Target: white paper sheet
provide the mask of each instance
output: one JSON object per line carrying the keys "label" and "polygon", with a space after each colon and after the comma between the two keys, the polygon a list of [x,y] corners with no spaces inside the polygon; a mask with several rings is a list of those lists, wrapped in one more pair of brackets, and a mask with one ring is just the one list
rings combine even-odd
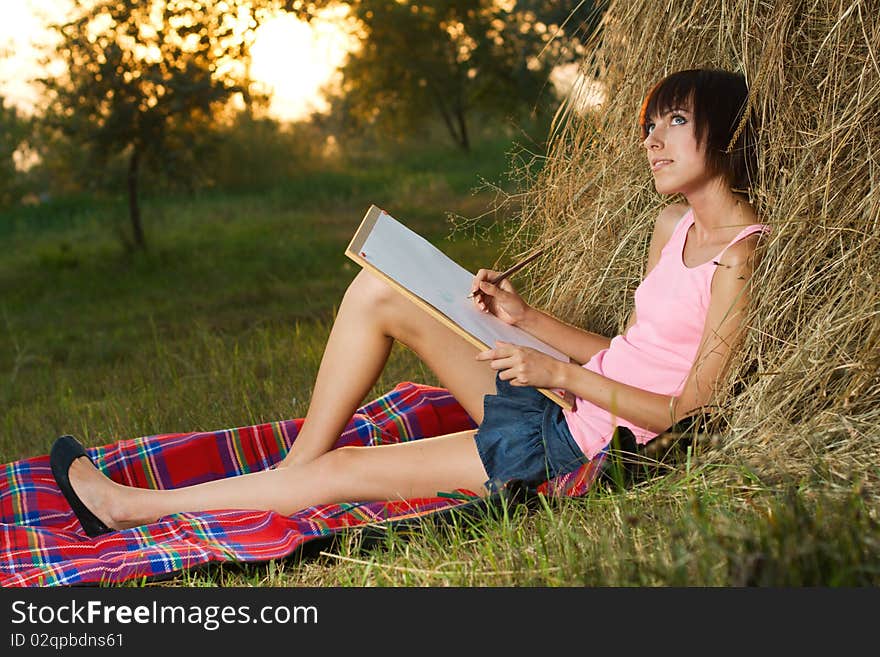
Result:
{"label": "white paper sheet", "polygon": [[469,295],[474,274],[467,271],[422,237],[382,211],[361,249],[361,256],[388,276],[445,315],[470,334],[490,347],[498,340],[533,348],[565,362],[570,361],[566,355],[518,328],[505,323],[493,315],[478,311]]}

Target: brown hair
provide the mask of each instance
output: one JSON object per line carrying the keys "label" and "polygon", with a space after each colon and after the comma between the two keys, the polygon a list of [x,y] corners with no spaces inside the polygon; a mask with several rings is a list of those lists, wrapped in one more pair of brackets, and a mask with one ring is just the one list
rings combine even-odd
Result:
{"label": "brown hair", "polygon": [[673,108],[690,107],[693,114],[695,134],[698,145],[706,144],[707,165],[713,173],[722,175],[733,189],[742,190],[750,188],[757,164],[756,141],[756,128],[749,104],[748,88],[743,75],[718,69],[690,69],[673,73],[655,84],[645,97],[639,116],[639,123],[642,139],[647,138],[647,124],[650,118]]}

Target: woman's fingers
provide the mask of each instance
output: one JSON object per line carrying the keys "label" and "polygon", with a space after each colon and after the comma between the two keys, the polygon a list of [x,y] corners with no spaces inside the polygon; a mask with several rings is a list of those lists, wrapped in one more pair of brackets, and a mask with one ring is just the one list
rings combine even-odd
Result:
{"label": "woman's fingers", "polygon": [[502,291],[515,294],[516,290],[509,278],[504,278],[498,286]]}
{"label": "woman's fingers", "polygon": [[496,348],[477,353],[477,360],[490,361],[491,369],[499,371],[498,376],[501,380],[510,381],[512,385],[542,387],[555,387],[558,371],[550,364],[559,362],[554,359],[531,348],[496,340]]}
{"label": "woman's fingers", "polygon": [[498,286],[486,281],[481,281],[476,296],[477,305],[479,309],[485,312],[494,312],[489,305],[491,302],[497,309],[497,303],[503,303],[503,295],[507,293]]}
{"label": "woman's fingers", "polygon": [[477,353],[477,360],[494,360],[504,358],[511,356],[511,344],[500,341],[496,341],[496,347]]}
{"label": "woman's fingers", "polygon": [[498,273],[488,269],[480,269],[474,276],[472,281],[471,292],[472,295],[478,295],[480,290],[480,283],[491,279]]}
{"label": "woman's fingers", "polygon": [[510,381],[512,385],[532,385],[533,371],[533,365],[530,361],[530,349],[513,344],[500,341],[496,341],[496,347],[476,354],[478,360],[489,360],[491,369],[498,371],[499,380]]}
{"label": "woman's fingers", "polygon": [[490,361],[493,363],[500,359],[505,358],[505,356],[499,354],[494,350],[486,350],[488,351],[478,352],[476,359],[482,361]]}
{"label": "woman's fingers", "polygon": [[515,359],[511,357],[507,357],[509,358],[495,359],[490,362],[490,367],[496,371],[503,370],[505,371],[510,370],[518,365]]}
{"label": "woman's fingers", "polygon": [[[496,348],[477,353],[477,360],[490,361],[490,365],[491,369],[496,370],[508,371],[517,366],[522,362],[516,346],[500,341],[496,341]],[[506,378],[502,375],[502,379]]]}
{"label": "woman's fingers", "polygon": [[504,291],[496,285],[487,281],[481,281],[479,285],[479,290],[484,293],[488,294],[494,297],[500,295],[498,294]]}

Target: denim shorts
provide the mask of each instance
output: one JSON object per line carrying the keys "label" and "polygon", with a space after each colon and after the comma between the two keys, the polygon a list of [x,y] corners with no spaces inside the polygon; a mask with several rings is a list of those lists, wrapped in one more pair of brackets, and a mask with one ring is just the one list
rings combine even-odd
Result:
{"label": "denim shorts", "polygon": [[489,478],[485,485],[490,492],[495,492],[512,480],[530,484],[537,484],[577,469],[588,460],[570,433],[561,407],[534,387],[526,386],[514,386],[496,376],[496,394],[484,396],[484,416],[475,436],[478,451]]}

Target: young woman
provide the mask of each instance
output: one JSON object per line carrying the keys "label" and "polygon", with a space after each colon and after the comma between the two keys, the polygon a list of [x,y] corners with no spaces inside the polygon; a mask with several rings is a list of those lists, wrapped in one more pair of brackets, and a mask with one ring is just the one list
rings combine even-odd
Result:
{"label": "young woman", "polygon": [[[748,90],[742,76],[718,70],[686,70],[665,77],[648,92],[638,121],[656,191],[664,195],[682,194],[688,204],[669,204],[657,217],[648,254],[645,277],[635,293],[635,307],[624,333],[612,339],[574,327],[529,306],[506,279],[498,287],[487,282],[496,272],[483,269],[473,279],[474,302],[482,310],[523,329],[570,356],[573,362],[563,362],[528,348],[502,342],[481,353],[368,272],[360,272],[346,292],[323,355],[304,425],[285,460],[272,469],[173,490],[151,490],[121,486],[98,472],[74,437],[63,436],[53,445],[51,461],[55,478],[89,535],[150,523],[167,514],[226,508],[271,510],[288,515],[311,505],[428,496],[462,487],[484,495],[511,480],[539,482],[575,469],[604,450],[616,426],[627,426],[641,444],[709,402],[740,340],[756,241],[764,229],[744,194],[754,163],[754,132],[744,116]],[[392,445],[330,449],[376,380],[396,339],[415,351],[476,422],[479,429]],[[564,410],[535,389],[540,387],[564,389],[575,399],[575,409]]]}

